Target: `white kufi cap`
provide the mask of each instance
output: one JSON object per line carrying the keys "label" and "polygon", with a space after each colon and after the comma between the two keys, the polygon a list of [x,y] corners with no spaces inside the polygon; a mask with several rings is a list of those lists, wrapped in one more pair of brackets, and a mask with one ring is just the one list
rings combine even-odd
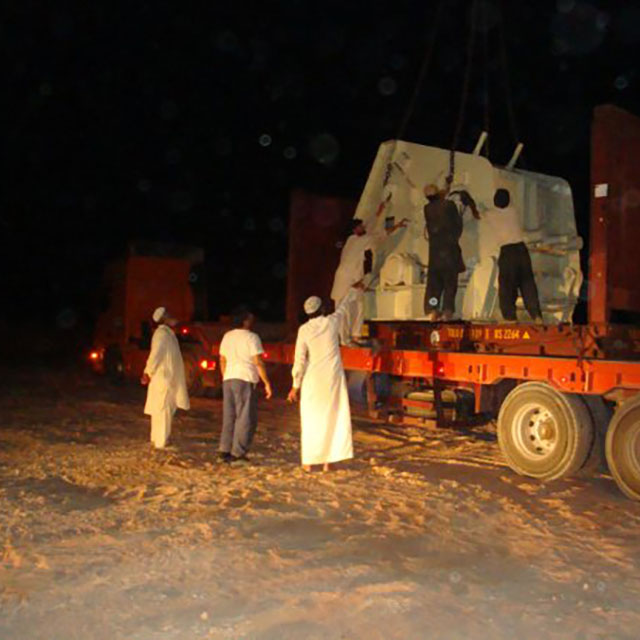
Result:
{"label": "white kufi cap", "polygon": [[304,310],[307,315],[311,315],[319,310],[322,304],[321,298],[317,296],[312,296],[307,298],[303,306]]}
{"label": "white kufi cap", "polygon": [[154,310],[154,311],[152,315],[152,318],[154,322],[158,323],[163,317],[166,313],[166,308],[164,307],[159,307]]}

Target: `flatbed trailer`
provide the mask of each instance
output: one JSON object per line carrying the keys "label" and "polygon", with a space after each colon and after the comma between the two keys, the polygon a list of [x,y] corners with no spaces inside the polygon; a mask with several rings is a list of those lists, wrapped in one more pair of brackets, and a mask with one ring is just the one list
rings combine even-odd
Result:
{"label": "flatbed trailer", "polygon": [[[615,357],[604,352],[596,345],[592,334],[575,330],[587,327],[568,327],[564,337],[561,328],[532,325],[494,325],[425,323],[421,328],[425,335],[424,343],[411,344],[406,341],[407,327],[391,325],[375,325],[371,328],[372,336],[370,348],[341,347],[345,369],[370,373],[381,373],[404,378],[418,378],[429,381],[440,380],[467,386],[471,389],[499,383],[504,380],[543,381],[561,392],[597,395],[617,403],[640,390],[640,342],[633,343],[638,350],[633,360],[628,352]],[[270,343],[265,346],[269,362],[292,365],[294,345],[285,343]],[[474,342],[466,343],[461,339],[446,341],[446,335],[459,336],[458,332],[477,336]],[[515,342],[517,335],[526,336],[523,341]],[[482,405],[479,397],[475,406],[479,410]],[[410,333],[414,339],[416,332]]]}
{"label": "flatbed trailer", "polygon": [[[342,348],[343,363],[347,372],[360,372],[370,415],[384,421],[435,426],[469,426],[479,421],[496,420],[499,445],[510,467],[518,473],[546,481],[602,470],[605,460],[621,490],[631,499],[640,499],[640,349],[637,341],[630,343],[627,350],[620,349],[619,337],[613,340],[622,357],[613,357],[596,335],[586,327],[541,327],[537,325],[482,325],[466,323],[405,323],[384,324],[372,323],[370,348]],[[293,365],[293,343],[265,343],[266,360],[274,365]],[[627,327],[612,328],[604,338],[629,334]]]}

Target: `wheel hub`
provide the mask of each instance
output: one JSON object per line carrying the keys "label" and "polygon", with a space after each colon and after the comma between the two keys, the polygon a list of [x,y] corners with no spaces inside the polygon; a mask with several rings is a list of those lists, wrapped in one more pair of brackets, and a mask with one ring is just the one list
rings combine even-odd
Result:
{"label": "wheel hub", "polygon": [[514,419],[515,441],[521,454],[532,459],[539,459],[551,454],[557,445],[558,431],[554,417],[549,410],[542,406],[535,404],[530,404],[523,407]]}
{"label": "wheel hub", "polygon": [[538,427],[538,435],[541,440],[555,440],[555,429],[552,423],[547,421],[542,424]]}

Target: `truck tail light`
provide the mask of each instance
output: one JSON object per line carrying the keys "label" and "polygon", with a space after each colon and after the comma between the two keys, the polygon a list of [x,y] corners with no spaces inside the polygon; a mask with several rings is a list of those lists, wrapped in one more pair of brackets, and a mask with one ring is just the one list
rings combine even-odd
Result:
{"label": "truck tail light", "polygon": [[203,359],[200,361],[200,365],[201,369],[205,370],[215,370],[216,366],[216,364],[215,360],[211,360]]}
{"label": "truck tail light", "polygon": [[100,357],[100,353],[97,351],[91,351],[89,355],[89,359],[94,361],[99,359]]}

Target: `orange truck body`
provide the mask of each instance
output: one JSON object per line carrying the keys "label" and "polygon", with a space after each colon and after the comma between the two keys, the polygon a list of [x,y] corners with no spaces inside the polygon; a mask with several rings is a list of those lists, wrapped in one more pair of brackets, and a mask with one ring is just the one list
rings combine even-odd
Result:
{"label": "orange truck body", "polygon": [[[89,358],[94,371],[116,377],[139,378],[143,372],[150,346],[152,332],[151,317],[154,309],[160,306],[166,307],[182,326],[193,321],[196,304],[192,283],[194,278],[192,257],[172,257],[152,255],[140,255],[132,253],[108,265],[105,271],[103,285],[103,310],[97,318],[93,347]],[[202,344],[190,339],[188,331],[182,333],[179,329],[178,336],[187,346],[183,348],[183,353],[195,371],[188,372],[193,376],[197,372],[198,384],[218,384],[213,373],[216,364],[207,358],[207,354]]]}

